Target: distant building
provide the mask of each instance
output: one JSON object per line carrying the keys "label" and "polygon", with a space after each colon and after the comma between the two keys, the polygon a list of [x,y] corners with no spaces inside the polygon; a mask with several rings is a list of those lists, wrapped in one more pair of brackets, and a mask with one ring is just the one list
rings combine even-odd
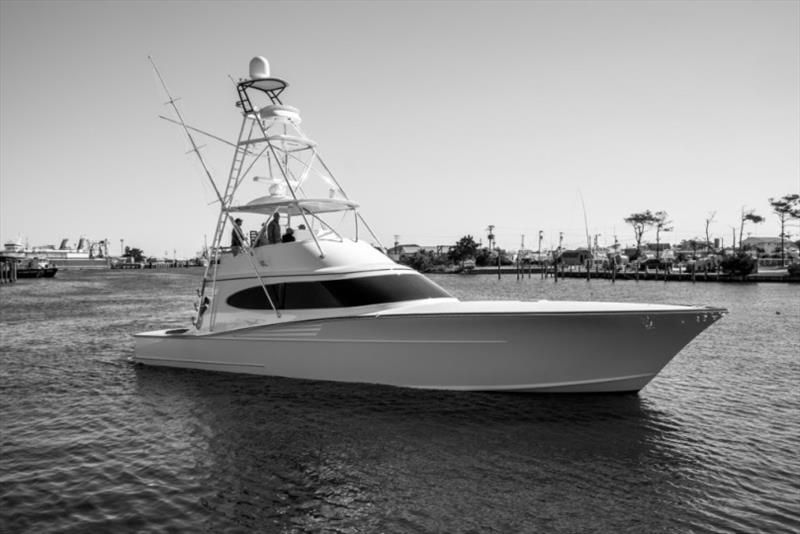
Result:
{"label": "distant building", "polygon": [[414,244],[400,244],[388,249],[387,254],[393,261],[398,262],[403,258],[413,255],[420,251],[421,246]]}
{"label": "distant building", "polygon": [[592,253],[587,249],[577,249],[573,250],[566,250],[561,253],[560,258],[562,263],[567,266],[577,266],[584,265],[588,260],[592,259]]}
{"label": "distant building", "polygon": [[672,247],[670,243],[662,242],[658,243],[648,243],[644,244],[643,248],[647,251],[653,251],[651,252],[670,250]]}
{"label": "distant building", "polygon": [[[741,246],[745,249],[754,249],[761,253],[770,254],[780,253],[781,247],[781,237],[748,237],[742,241]],[[784,242],[786,252],[797,251],[797,247],[794,243],[787,239]]]}
{"label": "distant building", "polygon": [[425,253],[437,258],[444,255],[447,255],[453,247],[452,245],[422,246],[415,244],[401,244],[387,250],[388,256],[394,261],[399,262],[405,259],[413,256],[418,253]]}

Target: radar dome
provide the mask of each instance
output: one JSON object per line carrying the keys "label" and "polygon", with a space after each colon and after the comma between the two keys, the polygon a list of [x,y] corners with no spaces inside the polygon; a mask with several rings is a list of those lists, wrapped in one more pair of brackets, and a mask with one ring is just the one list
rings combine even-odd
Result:
{"label": "radar dome", "polygon": [[270,69],[268,60],[262,56],[257,56],[250,61],[249,68],[250,78],[254,80],[269,78],[270,76]]}

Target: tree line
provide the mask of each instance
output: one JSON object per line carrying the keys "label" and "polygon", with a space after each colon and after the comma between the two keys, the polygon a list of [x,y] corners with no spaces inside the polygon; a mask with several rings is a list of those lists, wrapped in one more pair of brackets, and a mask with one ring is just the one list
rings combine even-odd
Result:
{"label": "tree line", "polygon": [[[491,246],[483,247],[469,234],[459,239],[450,249],[446,255],[437,255],[429,252],[421,251],[402,259],[403,263],[421,271],[445,270],[454,265],[459,265],[466,261],[474,261],[476,266],[494,265],[499,261],[504,264],[512,263],[511,257],[504,250]],[[660,259],[661,242],[664,234],[673,231],[673,224],[666,211],[645,211],[633,213],[622,220],[632,226],[636,247],[631,260],[635,260],[641,253],[643,238],[648,231],[655,231],[656,257]],[[778,218],[781,226],[781,262],[785,261],[786,241],[791,237],[786,231],[787,223],[800,218],[800,194],[788,194],[778,198],[768,198],[773,212]],[[735,257],[746,256],[743,245],[743,238],[746,226],[761,224],[767,219],[751,210],[742,209],[738,231],[738,248],[736,244],[736,230],[732,247]],[[717,212],[712,212],[704,219],[705,239],[698,238],[690,239],[688,243],[695,254],[698,248],[704,248],[709,253],[714,251],[710,229]],[[733,259],[743,264],[754,266],[746,258]],[[493,226],[489,226],[489,242],[494,242]]]}
{"label": "tree line", "polygon": [[[660,237],[662,232],[668,232],[674,229],[666,211],[658,211],[653,213],[649,210],[642,212],[634,213],[623,219],[633,227],[636,243],[636,250],[641,251],[642,237],[647,230],[656,229],[656,250],[658,255],[660,247]],[[786,231],[786,224],[792,220],[800,219],[800,194],[788,194],[778,198],[768,198],[773,212],[778,218],[782,229],[780,233],[781,243],[780,249],[782,261],[785,261],[786,240],[791,236]],[[747,224],[761,224],[767,219],[754,211],[742,209],[739,224],[739,247],[736,246],[736,234],[734,228],[732,249],[739,254],[744,254],[744,231]],[[716,212],[711,212],[705,220],[705,247],[708,252],[712,250],[709,228],[715,217]],[[699,240],[691,240],[696,245]]]}

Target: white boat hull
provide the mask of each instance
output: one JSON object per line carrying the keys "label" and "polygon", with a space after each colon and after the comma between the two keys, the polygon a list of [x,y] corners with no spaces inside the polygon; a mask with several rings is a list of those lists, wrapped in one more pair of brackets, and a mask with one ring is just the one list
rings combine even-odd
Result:
{"label": "white boat hull", "polygon": [[[241,127],[223,196],[215,184],[220,210],[209,262],[196,300],[195,330],[185,329],[150,332],[136,335],[136,361],[144,364],[311,379],[436,389],[560,392],[628,392],[640,390],[693,338],[722,315],[723,310],[696,307],[619,303],[569,302],[461,302],[411,268],[397,264],[373,245],[379,241],[319,154],[315,144],[299,129],[300,113],[279,100],[288,83],[269,76],[266,60],[259,57],[251,63],[251,76],[236,83]],[[248,241],[240,213],[261,222],[265,232]],[[286,225],[286,242],[265,244],[267,229]],[[175,112],[180,116],[175,100],[169,97]],[[191,140],[190,128],[179,122]]]}
{"label": "white boat hull", "polygon": [[675,307],[666,310],[517,313],[388,313],[288,322],[210,333],[187,331],[156,331],[136,335],[136,361],[144,364],[309,379],[382,384],[431,389],[493,391],[560,392],[638,392],[691,340],[721,316],[723,310],[689,307]]}

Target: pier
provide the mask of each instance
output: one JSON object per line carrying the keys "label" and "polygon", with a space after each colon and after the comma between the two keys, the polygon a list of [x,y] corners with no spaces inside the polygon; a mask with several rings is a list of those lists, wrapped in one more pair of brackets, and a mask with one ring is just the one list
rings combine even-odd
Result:
{"label": "pier", "polygon": [[203,266],[200,262],[192,260],[170,260],[168,261],[127,262],[118,262],[110,264],[110,269],[123,269],[127,270],[152,269],[165,269],[186,268]]}
{"label": "pier", "polygon": [[556,273],[552,266],[544,269],[538,266],[524,266],[520,268],[512,264],[500,267],[478,267],[460,273],[466,275],[510,275],[515,276],[520,280],[534,276],[540,278],[551,278],[555,281],[562,278],[597,279],[607,280],[612,282],[618,280],[647,281],[686,282],[765,282],[800,283],[800,278],[791,276],[784,270],[763,270],[747,275],[744,279],[721,271],[704,271],[688,272],[684,271],[644,270],[640,271],[626,270],[619,270],[615,272],[610,270],[590,270],[574,268],[559,269]]}

